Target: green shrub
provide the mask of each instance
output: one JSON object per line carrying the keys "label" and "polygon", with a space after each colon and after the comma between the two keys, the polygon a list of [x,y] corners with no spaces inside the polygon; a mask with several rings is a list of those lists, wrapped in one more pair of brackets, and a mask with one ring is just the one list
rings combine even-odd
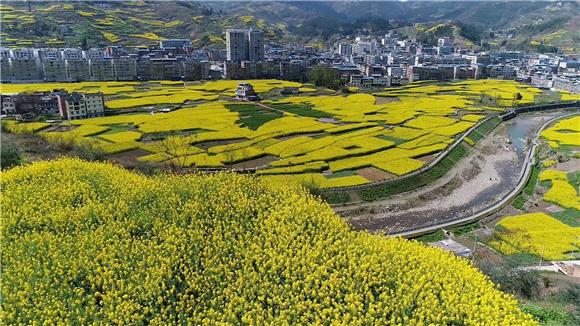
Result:
{"label": "green shrub", "polygon": [[14,166],[21,164],[23,161],[21,154],[18,148],[11,144],[4,143],[0,145],[1,149],[0,160],[0,169],[7,169]]}

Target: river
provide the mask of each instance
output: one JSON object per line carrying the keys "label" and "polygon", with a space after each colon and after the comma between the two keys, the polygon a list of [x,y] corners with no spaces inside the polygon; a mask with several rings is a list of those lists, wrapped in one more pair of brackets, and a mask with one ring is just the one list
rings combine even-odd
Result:
{"label": "river", "polygon": [[493,132],[478,143],[475,147],[470,149],[469,155],[461,160],[451,171],[430,185],[413,191],[374,202],[354,204],[335,207],[336,212],[347,220],[356,229],[374,232],[397,233],[429,225],[460,219],[471,215],[491,206],[502,199],[517,185],[530,145],[530,141],[545,122],[566,112],[559,110],[522,114],[509,121],[500,124]]}

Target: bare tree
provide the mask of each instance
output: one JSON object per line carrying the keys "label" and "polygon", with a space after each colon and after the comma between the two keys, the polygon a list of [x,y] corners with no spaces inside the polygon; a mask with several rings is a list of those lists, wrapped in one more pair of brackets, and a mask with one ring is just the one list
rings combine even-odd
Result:
{"label": "bare tree", "polygon": [[169,166],[172,172],[177,173],[182,173],[186,165],[188,154],[187,150],[197,137],[197,134],[183,136],[183,135],[174,134],[176,135],[171,135],[164,138],[159,142],[159,145],[161,150],[160,154],[163,155],[164,159],[163,161]]}
{"label": "bare tree", "polygon": [[224,158],[225,156],[225,161],[228,165],[230,170],[234,169],[233,168],[234,161],[235,157],[234,151],[232,150],[227,151],[223,152]]}

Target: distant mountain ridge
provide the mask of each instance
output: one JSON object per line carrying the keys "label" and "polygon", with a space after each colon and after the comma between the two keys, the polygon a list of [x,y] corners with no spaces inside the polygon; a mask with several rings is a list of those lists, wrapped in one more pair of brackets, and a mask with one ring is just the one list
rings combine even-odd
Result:
{"label": "distant mountain ridge", "polygon": [[419,23],[429,27],[442,23],[453,25],[453,35],[461,43],[477,45],[482,38],[487,38],[490,30],[511,32],[515,37],[508,39],[490,39],[491,46],[512,49],[533,49],[541,46],[545,47],[556,46],[569,52],[573,52],[580,47],[579,2],[507,1],[293,1],[204,2],[188,1],[164,2],[111,2],[30,2],[32,11],[28,11],[28,2],[4,2],[0,7],[2,30],[0,37],[3,45],[14,46],[38,45],[101,46],[106,44],[139,45],[154,43],[161,38],[189,38],[198,46],[223,46],[225,29],[231,27],[252,27],[265,29],[269,41],[279,41],[309,43],[329,42],[341,34],[363,32],[380,33],[393,28],[415,26]]}

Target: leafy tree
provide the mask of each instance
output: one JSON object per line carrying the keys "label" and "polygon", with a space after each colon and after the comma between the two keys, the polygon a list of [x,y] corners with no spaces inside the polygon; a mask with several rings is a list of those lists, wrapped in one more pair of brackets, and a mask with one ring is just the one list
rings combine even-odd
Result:
{"label": "leafy tree", "polygon": [[340,88],[343,84],[341,80],[340,75],[336,70],[328,66],[323,65],[319,65],[312,68],[308,74],[309,81],[313,83],[317,86],[328,87],[336,90]]}
{"label": "leafy tree", "polygon": [[490,263],[482,263],[479,268],[484,274],[488,275],[493,282],[499,285],[500,289],[504,291],[528,299],[536,298],[539,294],[540,288],[540,276],[538,272],[533,270],[524,270],[512,265],[508,263],[494,265]]}

